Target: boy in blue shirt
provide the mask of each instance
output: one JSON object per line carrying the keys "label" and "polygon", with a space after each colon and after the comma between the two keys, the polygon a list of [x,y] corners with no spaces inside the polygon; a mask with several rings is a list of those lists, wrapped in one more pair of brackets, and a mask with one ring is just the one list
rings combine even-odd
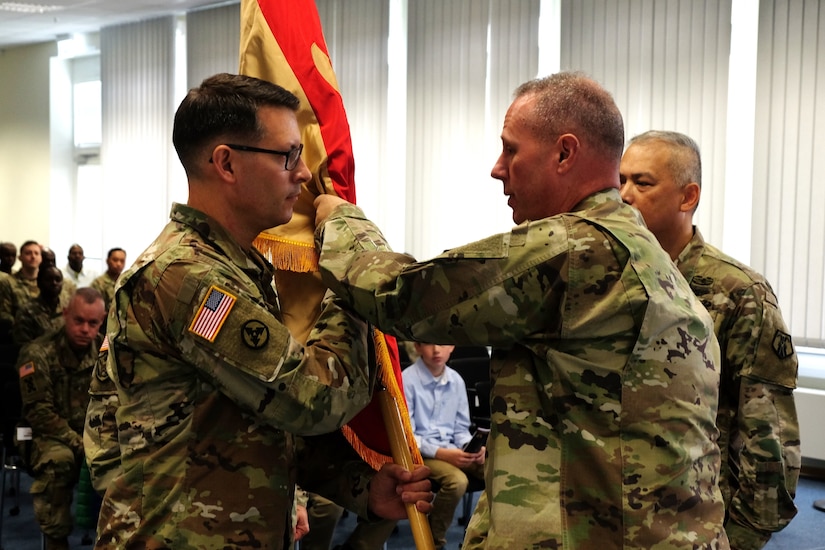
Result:
{"label": "boy in blue shirt", "polygon": [[404,390],[414,435],[425,463],[431,470],[430,478],[440,486],[429,517],[429,522],[436,548],[443,548],[446,543],[446,532],[452,522],[456,507],[468,488],[468,474],[483,479],[483,465],[485,460],[486,446],[474,453],[464,452],[463,447],[471,440],[469,406],[465,383],[460,374],[446,364],[455,346],[415,342],[415,349],[420,357],[402,372]]}

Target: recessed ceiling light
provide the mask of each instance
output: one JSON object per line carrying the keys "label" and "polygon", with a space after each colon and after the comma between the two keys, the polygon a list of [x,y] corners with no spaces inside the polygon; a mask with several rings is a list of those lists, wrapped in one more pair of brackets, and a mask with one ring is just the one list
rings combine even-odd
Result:
{"label": "recessed ceiling light", "polygon": [[33,4],[10,2],[2,2],[0,5],[0,10],[24,13],[44,13],[62,10],[65,8],[61,6]]}

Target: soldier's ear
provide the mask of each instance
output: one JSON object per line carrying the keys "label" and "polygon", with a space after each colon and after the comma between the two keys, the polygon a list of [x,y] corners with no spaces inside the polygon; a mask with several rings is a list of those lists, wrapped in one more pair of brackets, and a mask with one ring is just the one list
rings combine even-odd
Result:
{"label": "soldier's ear", "polygon": [[691,212],[695,210],[699,202],[701,191],[699,184],[695,182],[690,182],[682,188],[682,196],[683,194],[680,210],[684,212]]}

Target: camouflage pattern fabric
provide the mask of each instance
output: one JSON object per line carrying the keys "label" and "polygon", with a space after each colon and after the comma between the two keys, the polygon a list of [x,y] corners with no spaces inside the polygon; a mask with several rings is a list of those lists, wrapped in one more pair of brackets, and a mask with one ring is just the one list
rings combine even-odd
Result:
{"label": "camouflage pattern fabric", "polygon": [[73,526],[71,511],[72,492],[83,460],[82,433],[86,408],[89,400],[88,389],[100,339],[93,343],[84,354],[77,355],[70,347],[64,331],[60,330],[36,339],[22,347],[18,360],[23,409],[23,417],[32,428],[32,445],[29,467],[34,477],[31,488],[35,515],[43,532],[48,536],[59,538],[71,533]]}
{"label": "camouflage pattern fabric", "polygon": [[16,284],[12,275],[0,271],[0,365],[10,370],[16,365],[16,359],[18,348],[13,339],[12,332],[15,316],[19,308],[18,295],[15,291]]}
{"label": "camouflage pattern fabric", "polygon": [[47,333],[59,330],[64,325],[63,312],[63,307],[60,303],[55,309],[46,304],[38,297],[29,301],[20,307],[16,315],[12,331],[13,339],[17,345],[21,346]]}
{"label": "camouflage pattern fabric", "polygon": [[14,321],[14,317],[18,307],[17,296],[14,291],[15,284],[13,276],[0,271],[0,327],[3,331],[10,332]]}
{"label": "camouflage pattern fabric", "polygon": [[120,450],[118,438],[116,414],[119,403],[116,386],[107,371],[108,355],[108,339],[101,346],[93,371],[89,388],[89,403],[87,408],[83,436],[83,444],[92,485],[97,492],[102,495],[115,478],[122,473],[120,466]]}
{"label": "camouflage pattern fabric", "polygon": [[[296,482],[293,434],[316,434],[333,431],[348,421],[369,402],[375,374],[369,367],[366,323],[343,311],[330,292],[320,306],[320,316],[305,345],[292,339],[281,321],[271,267],[257,251],[244,251],[220,225],[199,211],[183,205],[173,205],[171,221],[156,240],[119,279],[107,324],[109,351],[107,370],[118,391],[117,423],[121,471],[106,490],[98,527],[98,548],[289,548],[292,537],[292,509]],[[367,498],[361,484],[347,480],[360,499]],[[322,456],[327,461],[336,461],[335,449]]]}
{"label": "camouflage pattern fabric", "polygon": [[[39,289],[36,278],[30,279],[25,278],[22,271],[18,270],[13,276],[16,286],[15,290],[19,296],[33,299],[39,296]],[[22,304],[24,300],[20,300]]]}
{"label": "camouflage pattern fabric", "polygon": [[461,345],[491,345],[492,422],[485,473],[486,486],[468,528],[462,548],[539,548],[576,549],[729,548],[723,527],[724,511],[718,483],[720,460],[715,422],[719,377],[719,351],[709,316],[634,208],[623,204],[617,189],[588,196],[573,212],[520,225],[507,234],[496,235],[418,263],[406,255],[389,252],[384,237],[355,205],[338,206],[317,233],[323,281],[382,331],[407,339]]}
{"label": "camouflage pattern fabric", "polygon": [[115,282],[106,272],[93,280],[89,286],[99,292],[103,296],[106,311],[108,311],[114,299],[115,287]]}
{"label": "camouflage pattern fabric", "polygon": [[763,276],[706,243],[698,229],[694,228],[694,237],[677,258],[677,266],[712,317],[720,346],[722,361],[720,396],[717,420],[722,461],[720,484],[727,511],[725,527],[733,549],[759,549],[766,544],[772,533],[785,527],[798,511],[793,501],[801,464],[799,426],[792,392],[796,386],[798,365],[790,334],[783,320],[774,292]]}

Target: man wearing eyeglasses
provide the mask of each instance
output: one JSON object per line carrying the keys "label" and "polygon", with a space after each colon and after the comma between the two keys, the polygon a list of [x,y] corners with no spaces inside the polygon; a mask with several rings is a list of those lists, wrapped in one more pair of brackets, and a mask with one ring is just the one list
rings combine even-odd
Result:
{"label": "man wearing eyeglasses", "polygon": [[[336,430],[368,403],[376,374],[370,366],[366,324],[344,310],[331,292],[326,295],[305,345],[292,338],[282,321],[272,267],[251,244],[260,231],[289,222],[302,186],[312,176],[301,158],[300,134],[296,114],[299,99],[281,87],[252,77],[218,74],[189,91],[176,113],[172,139],[189,181],[188,203],[173,205],[170,223],[119,281],[108,321],[108,373],[116,387],[119,404],[116,415],[121,466],[106,490],[98,526],[99,548],[222,548],[227,547],[290,548],[295,482],[368,516],[374,514],[394,519],[407,517],[402,499],[429,512],[432,495],[424,466],[411,473],[394,464],[373,475],[340,435],[307,438],[308,453],[301,466],[317,461],[312,479],[297,479],[293,434],[315,436]],[[90,460],[100,454],[94,448],[85,450]],[[88,440],[107,441],[97,434]]]}

